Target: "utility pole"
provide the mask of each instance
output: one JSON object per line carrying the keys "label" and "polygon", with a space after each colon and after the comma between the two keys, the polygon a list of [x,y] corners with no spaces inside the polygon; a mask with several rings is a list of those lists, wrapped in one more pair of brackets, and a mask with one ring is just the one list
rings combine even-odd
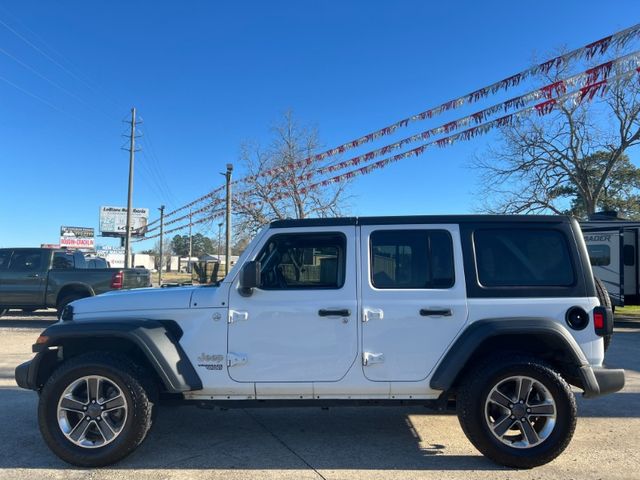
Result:
{"label": "utility pole", "polygon": [[233,168],[233,164],[227,164],[226,177],[226,238],[225,273],[225,278],[228,274],[230,269],[231,247],[231,194],[232,196],[231,187],[231,179]]}
{"label": "utility pole", "polygon": [[189,249],[188,270],[190,274],[191,272],[191,268],[192,246],[192,209],[190,206],[189,211]]}
{"label": "utility pole", "polygon": [[131,228],[132,206],[133,185],[134,175],[135,142],[136,116],[136,111],[135,107],[131,109],[130,134],[129,157],[128,194],[126,224],[125,249],[125,268],[130,268],[131,243]]}
{"label": "utility pole", "polygon": [[162,270],[164,261],[163,254],[163,238],[164,216],[164,212],[165,206],[161,205],[159,209],[160,213],[160,258],[158,277],[159,286],[162,287]]}
{"label": "utility pole", "polygon": [[220,263],[221,251],[221,229],[224,224],[224,222],[219,222],[218,225],[219,231],[218,229],[218,233],[217,252],[218,260]]}

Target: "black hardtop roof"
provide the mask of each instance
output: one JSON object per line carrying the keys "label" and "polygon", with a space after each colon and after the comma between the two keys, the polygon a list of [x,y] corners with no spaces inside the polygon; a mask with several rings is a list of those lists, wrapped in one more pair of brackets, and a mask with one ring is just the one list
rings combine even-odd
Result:
{"label": "black hardtop roof", "polygon": [[415,216],[388,216],[354,217],[320,218],[298,219],[277,220],[270,223],[270,228],[286,228],[320,226],[385,225],[410,224],[432,224],[487,223],[563,223],[571,221],[571,217],[559,215],[419,215]]}

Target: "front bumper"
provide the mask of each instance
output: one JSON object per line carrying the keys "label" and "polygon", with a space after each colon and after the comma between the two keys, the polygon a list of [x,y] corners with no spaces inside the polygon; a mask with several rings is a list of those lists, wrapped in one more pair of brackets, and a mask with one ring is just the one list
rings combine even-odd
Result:
{"label": "front bumper", "polygon": [[15,372],[15,380],[19,387],[26,389],[37,390],[35,375],[35,369],[31,367],[33,367],[33,359],[23,363],[16,367]]}
{"label": "front bumper", "polygon": [[625,383],[624,369],[610,369],[603,367],[594,367],[587,365],[580,368],[580,372],[582,379],[584,394],[584,398],[591,398],[619,391],[624,387]]}

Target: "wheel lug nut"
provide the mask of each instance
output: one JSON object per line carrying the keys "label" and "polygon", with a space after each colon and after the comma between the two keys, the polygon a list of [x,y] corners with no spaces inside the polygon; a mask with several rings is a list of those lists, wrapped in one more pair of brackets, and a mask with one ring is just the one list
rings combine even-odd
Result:
{"label": "wheel lug nut", "polygon": [[526,420],[525,417],[522,417],[521,420],[523,422]]}
{"label": "wheel lug nut", "polygon": [[85,405],[83,408],[83,411],[86,411],[87,409],[87,408]]}
{"label": "wheel lug nut", "polygon": [[522,404],[525,402],[522,400],[520,400],[519,403]]}
{"label": "wheel lug nut", "polygon": [[104,406],[99,407],[102,409],[100,410],[104,410]]}
{"label": "wheel lug nut", "polygon": [[515,415],[511,415],[511,419],[515,419]]}
{"label": "wheel lug nut", "polygon": [[87,421],[91,419],[90,415],[89,417],[88,415],[86,418]]}
{"label": "wheel lug nut", "polygon": [[92,403],[95,404],[96,402],[96,400],[92,400]]}
{"label": "wheel lug nut", "polygon": [[530,407],[529,409],[528,407],[526,411],[528,412],[526,413],[528,413],[532,412],[531,411]]}
{"label": "wheel lug nut", "polygon": [[509,408],[513,408],[514,405],[511,403],[509,403]]}

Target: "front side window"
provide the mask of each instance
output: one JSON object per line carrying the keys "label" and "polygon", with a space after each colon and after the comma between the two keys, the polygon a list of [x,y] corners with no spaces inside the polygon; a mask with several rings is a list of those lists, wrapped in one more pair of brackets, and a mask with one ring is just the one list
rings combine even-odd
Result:
{"label": "front side window", "polygon": [[481,229],[474,232],[474,244],[476,255],[478,280],[482,286],[490,287],[531,286],[570,286],[574,284],[575,276],[567,242],[561,231],[546,229]]}
{"label": "front side window", "polygon": [[375,288],[384,289],[428,289],[449,288],[454,285],[454,270],[452,240],[449,232],[442,230],[383,230],[373,232],[370,237],[371,283]]}
{"label": "front side window", "polygon": [[21,251],[19,250],[14,252],[9,265],[9,269],[19,271],[40,271],[42,264],[42,256],[40,250],[25,250]]}
{"label": "front side window", "polygon": [[8,268],[10,257],[11,259],[12,250],[4,249],[6,250],[0,250],[0,270],[5,270]]}
{"label": "front side window", "polygon": [[261,288],[266,290],[309,289],[339,289],[344,285],[346,240],[343,234],[337,233],[330,234],[281,234],[275,235],[269,240],[256,259],[261,262]]}

